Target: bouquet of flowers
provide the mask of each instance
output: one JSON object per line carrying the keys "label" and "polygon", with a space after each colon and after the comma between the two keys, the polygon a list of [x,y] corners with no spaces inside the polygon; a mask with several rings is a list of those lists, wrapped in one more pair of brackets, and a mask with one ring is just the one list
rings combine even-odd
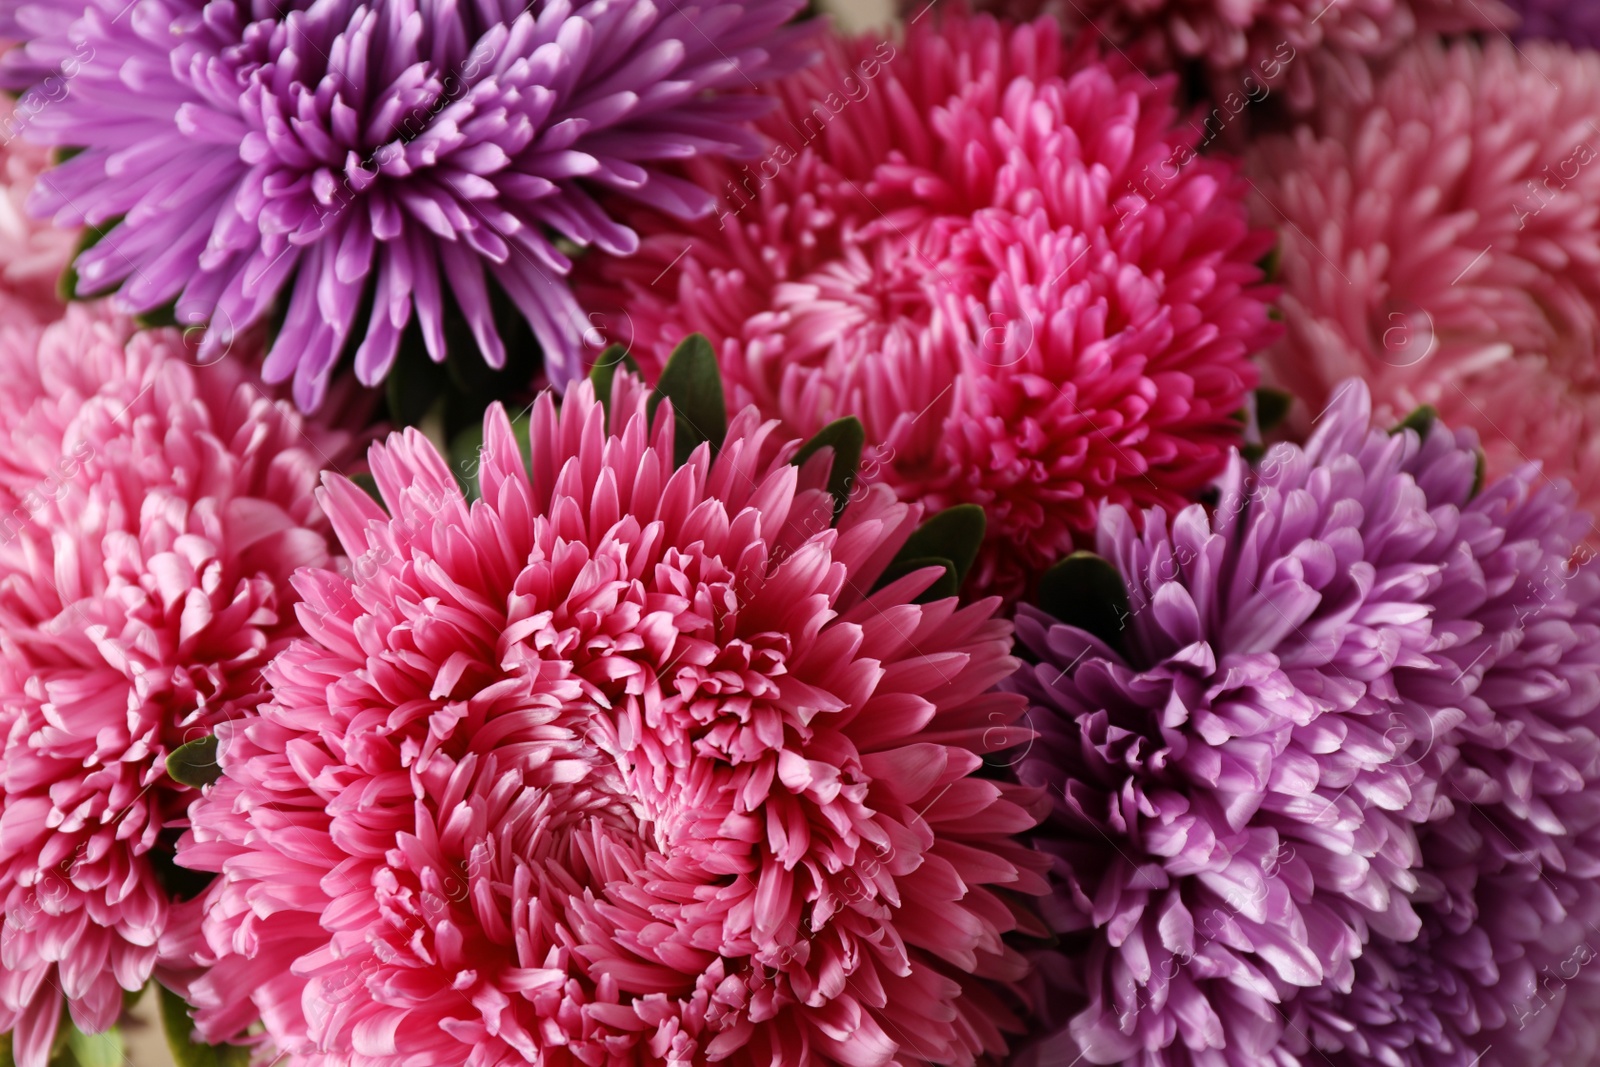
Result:
{"label": "bouquet of flowers", "polygon": [[117,1067],[152,1004],[179,1067],[689,1067],[1071,1067],[1584,1067],[1600,1063],[1600,238],[1600,9],[1585,0],[911,0],[884,29],[852,34],[798,0],[0,0],[0,674],[0,1067]]}

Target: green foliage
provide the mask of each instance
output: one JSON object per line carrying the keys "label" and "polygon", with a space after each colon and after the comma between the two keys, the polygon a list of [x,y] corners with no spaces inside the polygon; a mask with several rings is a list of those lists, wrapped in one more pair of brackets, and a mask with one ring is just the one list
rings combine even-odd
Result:
{"label": "green foliage", "polygon": [[1430,405],[1421,405],[1415,409],[1390,431],[1390,435],[1397,435],[1409,429],[1415,431],[1424,441],[1438,417],[1437,411]]}
{"label": "green foliage", "polygon": [[986,518],[981,506],[968,504],[949,508],[934,515],[913,533],[886,569],[878,584],[880,588],[916,570],[931,566],[943,566],[947,572],[917,599],[922,603],[957,595],[975,561],[986,531]]}
{"label": "green foliage", "polygon": [[1080,551],[1068,556],[1045,573],[1040,580],[1038,602],[1041,609],[1060,621],[1091,633],[1114,649],[1120,649],[1126,621],[1130,616],[1129,600],[1123,578],[1112,564],[1092,552]]}
{"label": "green foliage", "polygon": [[218,743],[215,736],[208,736],[184,744],[170,754],[166,761],[167,774],[175,781],[196,788],[207,786],[221,777],[222,773],[218,760]]}
{"label": "green foliage", "polygon": [[671,355],[648,402],[647,413],[652,422],[662,400],[671,400],[676,424],[675,443],[675,462],[681,466],[701,443],[708,443],[713,453],[719,450],[726,434],[727,423],[726,408],[719,365],[709,339],[695,333],[682,342]]}
{"label": "green foliage", "polygon": [[182,998],[163,987],[159,987],[161,1016],[164,1033],[178,1067],[248,1067],[250,1057],[248,1048],[231,1045],[211,1046],[197,1042],[193,1036],[193,1025],[188,1006]]}
{"label": "green foliage", "polygon": [[836,519],[849,500],[865,444],[865,430],[857,418],[850,416],[833,422],[824,427],[799,450],[792,462],[798,467],[824,447],[833,449],[833,462],[827,487],[834,498],[834,514]]}

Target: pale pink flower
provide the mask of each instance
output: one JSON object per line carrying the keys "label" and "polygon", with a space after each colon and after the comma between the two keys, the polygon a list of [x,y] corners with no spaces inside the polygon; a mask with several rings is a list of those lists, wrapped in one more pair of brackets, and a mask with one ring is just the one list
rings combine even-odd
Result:
{"label": "pale pink flower", "polygon": [[298,631],[288,577],[296,568],[328,565],[330,530],[311,494],[319,469],[344,448],[344,436],[305,422],[287,403],[263,397],[238,359],[197,368],[179,334],[166,330],[133,334],[132,322],[77,304],[49,327],[8,320],[0,331],[0,688],[0,1031],[13,1031],[18,1067],[44,1067],[65,1001],[79,1030],[102,1031],[118,1018],[125,990],[140,989],[151,975],[170,904],[166,870],[195,792],[166,776],[165,756],[262,700],[261,668]]}
{"label": "pale pink flower", "polygon": [[1600,55],[1533,40],[1516,47],[1501,38],[1484,44],[1418,44],[1380,82],[1372,104],[1352,106],[1330,98],[1307,127],[1254,145],[1247,164],[1256,183],[1255,219],[1280,227],[1282,304],[1288,334],[1266,354],[1268,376],[1306,401],[1298,420],[1303,429],[1344,379],[1357,375],[1369,382],[1375,401],[1399,416],[1421,404],[1432,404],[1455,425],[1479,430],[1491,477],[1508,474],[1529,458],[1543,461],[1547,475],[1570,477],[1585,511],[1600,510],[1600,199]]}

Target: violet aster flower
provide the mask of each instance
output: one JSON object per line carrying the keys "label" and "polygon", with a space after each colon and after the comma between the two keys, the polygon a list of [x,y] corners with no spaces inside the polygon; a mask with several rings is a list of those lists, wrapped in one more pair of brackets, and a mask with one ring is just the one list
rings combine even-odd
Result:
{"label": "violet aster flower", "polygon": [[1096,636],[1024,607],[1018,635],[1038,660],[1012,683],[1035,702],[1031,723],[1043,735],[1021,764],[1023,779],[1052,787],[1058,801],[1039,843],[1055,860],[1061,887],[1049,917],[1076,951],[1050,963],[1064,971],[1053,1007],[1074,1017],[1051,1041],[1094,1063],[1249,1064],[1467,1065],[1544,1063],[1536,1046],[1573,1050],[1597,1004],[1593,979],[1569,981],[1539,1019],[1540,975],[1581,959],[1600,936],[1595,878],[1600,816],[1600,614],[1595,575],[1573,575],[1566,562],[1586,523],[1532,466],[1474,495],[1478,458],[1471,432],[1372,430],[1365,387],[1345,386],[1307,448],[1276,446],[1255,472],[1236,459],[1213,515],[1195,505],[1174,518],[1148,511],[1142,533],[1120,508],[1102,518],[1098,550],[1124,575],[1129,603],[1121,631]]}
{"label": "violet aster flower", "polygon": [[1600,44],[1600,6],[1589,0],[1505,0],[1522,17],[1516,33],[1519,37],[1564,40],[1578,46],[1592,48]]}
{"label": "violet aster flower", "polygon": [[767,102],[743,89],[802,62],[801,28],[783,28],[802,0],[592,0],[319,0],[137,0],[80,0],[72,5],[6,0],[6,19],[27,40],[6,64],[13,86],[58,75],[71,90],[31,119],[27,134],[40,143],[84,149],[44,177],[31,206],[65,224],[116,225],[76,263],[84,291],[115,291],[133,311],[175,305],[180,322],[210,321],[214,345],[267,316],[283,294],[287,312],[264,370],[271,382],[294,377],[297,402],[314,408],[346,343],[356,343],[355,372],[370,385],[385,376],[406,326],[415,321],[434,360],[444,357],[446,305],[458,307],[486,361],[499,367],[504,357],[485,273],[525,318],[561,385],[577,371],[584,322],[563,280],[571,264],[555,238],[626,255],[638,239],[596,205],[592,192],[612,190],[685,218],[710,210],[711,195],[662,171],[664,161],[754,149],[743,121],[762,112]]}

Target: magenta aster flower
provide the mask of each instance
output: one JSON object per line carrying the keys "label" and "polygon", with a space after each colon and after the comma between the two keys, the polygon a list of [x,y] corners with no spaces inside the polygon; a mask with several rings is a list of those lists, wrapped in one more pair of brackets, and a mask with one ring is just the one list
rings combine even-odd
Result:
{"label": "magenta aster flower", "polygon": [[[1600,580],[1567,567],[1584,519],[1531,467],[1476,494],[1476,436],[1439,427],[1393,434],[1371,428],[1366,389],[1351,382],[1305,449],[1277,445],[1256,472],[1235,460],[1214,515],[1195,505],[1171,520],[1152,511],[1141,535],[1119,509],[1103,517],[1098,548],[1127,580],[1123,627],[1097,636],[1024,607],[1018,635],[1039,661],[1013,683],[1035,703],[1029,721],[1043,735],[1022,763],[1022,778],[1055,789],[1056,812],[1040,833],[1061,882],[1051,918],[1073,949],[1063,960],[1079,1011],[1056,1039],[1093,1063],[1423,1065],[1585,1063],[1572,1036],[1600,1006],[1593,975],[1529,1029],[1541,973],[1597,942],[1600,896],[1593,886],[1600,821]],[[1531,1052],[1555,1033],[1553,1060]]]}
{"label": "magenta aster flower", "polygon": [[1255,144],[1247,164],[1258,187],[1256,219],[1280,227],[1282,303],[1288,333],[1265,358],[1269,377],[1306,401],[1300,424],[1351,374],[1367,379],[1378,402],[1398,414],[1428,403],[1455,425],[1476,427],[1483,439],[1491,477],[1510,473],[1529,459],[1542,459],[1549,474],[1571,478],[1586,509],[1600,512],[1600,241],[1600,56],[1536,41],[1516,47],[1500,38],[1485,45],[1417,45],[1400,57],[1367,106],[1328,99],[1311,126]]}
{"label": "magenta aster flower", "polygon": [[672,418],[647,419],[644,387],[628,372],[617,375],[607,413],[587,381],[570,390],[559,412],[547,393],[533,405],[526,460],[498,406],[486,417],[480,501],[467,505],[440,455],[414,430],[373,448],[370,461],[388,513],[343,478],[329,477],[321,496],[353,564],[353,577],[301,572],[308,634],[268,668],[274,699],[249,720],[221,727],[225,774],[198,806],[181,862],[222,873],[208,895],[196,959],[215,965],[188,989],[203,1034],[231,1039],[259,1014],[268,1041],[299,1064],[499,1063],[967,1064],[1002,1049],[1009,1015],[983,979],[1017,979],[1022,959],[1001,940],[1019,921],[1006,891],[1041,891],[1036,857],[1009,836],[1034,825],[1031,791],[973,776],[984,753],[1014,742],[1021,701],[991,688],[1011,670],[1009,624],[990,618],[996,603],[915,602],[937,573],[924,567],[869,593],[920,514],[882,489],[865,490],[834,520],[826,449],[796,468],[777,426],[749,408],[734,419],[719,452],[704,444],[675,470]]}
{"label": "magenta aster flower", "polygon": [[[1019,20],[1054,14],[1073,35],[1087,31],[1112,41],[1143,67],[1174,71],[1194,62],[1202,66],[1213,98],[1207,134],[1219,134],[1235,125],[1241,113],[1273,96],[1286,98],[1296,111],[1311,107],[1320,94],[1363,98],[1371,92],[1371,67],[1412,40],[1442,34],[1505,30],[1517,24],[1516,14],[1501,0],[979,0],[978,6]],[[927,0],[901,0],[902,9],[912,15],[928,6]]]}
{"label": "magenta aster flower", "polygon": [[8,63],[14,85],[57,74],[70,80],[70,93],[32,118],[27,134],[40,143],[85,149],[46,175],[32,206],[63,224],[118,224],[76,263],[83,290],[117,291],[124,306],[143,311],[175,303],[179,322],[210,322],[213,346],[266,317],[282,295],[288,311],[264,369],[270,381],[294,377],[297,402],[315,408],[339,354],[354,341],[356,374],[369,385],[383,378],[413,317],[434,360],[444,359],[446,303],[459,309],[485,359],[497,368],[505,360],[485,272],[528,322],[559,384],[578,371],[583,321],[563,280],[571,265],[556,237],[626,255],[638,239],[597,205],[591,194],[606,189],[686,217],[710,210],[712,196],[661,171],[662,161],[754,149],[742,121],[764,110],[764,100],[739,90],[800,63],[799,30],[782,29],[802,0],[749,0],[658,4],[644,0],[481,0],[388,0],[278,3],[271,0],[79,0],[73,5],[7,0],[7,18],[28,39]]}
{"label": "magenta aster flower", "polygon": [[688,225],[660,212],[628,215],[645,240],[632,259],[597,257],[580,295],[651,375],[685,332],[702,331],[715,343],[735,404],[754,403],[802,437],[843,415],[858,415],[875,450],[865,474],[932,508],[977,502],[989,515],[989,540],[975,572],[975,589],[1011,597],[1090,529],[1100,501],[1178,507],[1219,472],[1256,374],[1248,356],[1273,336],[1258,261],[1271,237],[1246,225],[1242,188],[1232,163],[1195,154],[1196,131],[1176,126],[1170,85],[1085,50],[1067,56],[1053,23],[1005,27],[990,18],[948,18],[910,25],[904,42],[832,40],[822,64],[781,84],[782,108],[762,125],[770,141],[763,161],[742,169],[706,162],[691,168],[699,183],[723,196],[715,217]]}
{"label": "magenta aster flower", "polygon": [[168,753],[262,700],[261,667],[298,632],[287,578],[298,567],[328,564],[330,532],[311,495],[318,469],[343,452],[346,438],[303,421],[288,403],[262,397],[237,359],[195,368],[191,350],[173,330],[132,334],[132,323],[76,305],[51,327],[11,322],[0,331],[0,577],[0,739],[0,1031],[13,1031],[19,1067],[44,1067],[65,1001],[75,1025],[91,1033],[107,1028],[121,1012],[123,990],[139,990],[151,974],[171,902],[158,870],[167,867],[195,791],[167,777]]}

